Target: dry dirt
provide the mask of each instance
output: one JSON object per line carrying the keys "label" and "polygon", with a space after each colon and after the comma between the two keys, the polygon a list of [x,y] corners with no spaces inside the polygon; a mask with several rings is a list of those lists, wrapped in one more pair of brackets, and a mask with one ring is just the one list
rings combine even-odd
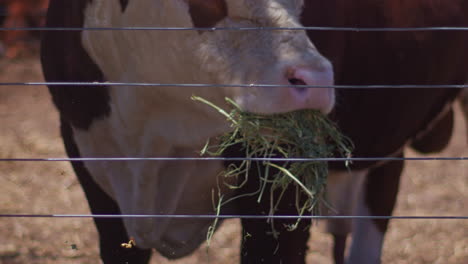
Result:
{"label": "dry dirt", "polygon": [[[0,218],[0,264],[37,263],[52,264],[83,263],[99,263],[96,232],[91,219]],[[0,214],[89,214],[87,204],[69,164],[62,162],[0,162]],[[57,114],[51,103],[45,87],[39,86],[0,86],[0,158],[65,157],[58,131]],[[468,215],[468,177],[466,161],[415,161],[407,163],[395,215]],[[420,264],[424,263],[457,264],[468,263],[468,220],[393,220],[384,245],[383,263],[405,263]],[[216,235],[208,252],[204,246],[189,257],[172,263],[221,263],[225,264],[238,263],[239,221],[233,220],[226,222]],[[43,81],[37,56],[12,61],[0,60],[0,82]],[[313,228],[308,263],[331,263],[330,256],[331,239],[319,225]],[[456,132],[448,149],[441,156],[468,156],[466,128],[458,107]],[[152,263],[170,263],[155,254]],[[408,156],[418,156],[413,152],[409,152]]]}

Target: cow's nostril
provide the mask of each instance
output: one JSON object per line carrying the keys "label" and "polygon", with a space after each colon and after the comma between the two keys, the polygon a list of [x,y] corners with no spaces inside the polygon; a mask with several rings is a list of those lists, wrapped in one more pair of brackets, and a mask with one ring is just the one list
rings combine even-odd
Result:
{"label": "cow's nostril", "polygon": [[306,85],[306,84],[303,80],[296,78],[292,78],[288,79],[289,83],[293,85]]}

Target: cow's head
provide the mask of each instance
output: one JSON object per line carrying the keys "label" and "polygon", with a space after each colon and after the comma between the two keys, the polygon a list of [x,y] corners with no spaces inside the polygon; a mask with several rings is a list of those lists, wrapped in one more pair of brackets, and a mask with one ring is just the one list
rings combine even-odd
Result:
{"label": "cow's head", "polygon": [[[83,47],[102,72],[106,80],[113,82],[127,82],[201,84],[271,84],[283,86],[279,88],[205,87],[109,87],[109,113],[105,118],[97,119],[85,132],[75,131],[74,135],[83,156],[111,156],[129,155],[150,157],[191,156],[200,151],[207,140],[231,129],[223,116],[204,104],[191,100],[192,95],[200,96],[220,106],[225,106],[225,96],[234,99],[244,110],[264,114],[280,113],[307,108],[329,112],[334,102],[334,90],[327,88],[302,89],[295,86],[302,84],[325,86],[333,83],[332,66],[321,56],[309,40],[304,31],[266,30],[247,31],[231,30],[204,31],[200,30],[116,30],[94,31],[87,30],[80,33]],[[248,27],[297,27],[303,0],[83,0],[87,2],[84,14],[84,27],[225,27],[229,28]],[[85,164],[99,185],[117,201],[123,214],[137,213],[200,214],[212,211],[212,190],[218,187],[216,177],[223,168],[222,162],[184,161],[185,162],[123,163],[107,166],[92,162]],[[156,248],[165,255],[173,257],[188,254],[205,239],[207,227],[213,222],[209,219],[124,219],[127,231],[138,240],[139,246]]]}
{"label": "cow's head", "polygon": [[[187,105],[191,95],[196,94],[222,105],[226,96],[232,98],[246,111],[264,114],[281,113],[305,108],[318,109],[328,114],[334,103],[334,91],[330,88],[314,88],[308,89],[296,87],[298,85],[328,86],[334,84],[331,63],[321,56],[307,37],[304,31],[294,30],[262,30],[172,31],[132,31],[84,32],[84,45],[110,81],[124,81],[166,83],[250,84],[267,84],[280,85],[285,87],[243,87],[179,88],[171,87],[154,89],[160,98],[176,100]],[[254,27],[297,27],[304,0],[131,0],[124,6],[119,6],[112,1],[93,0],[86,12],[85,26],[93,27],[112,26],[201,27],[249,28]]]}
{"label": "cow's head", "polygon": [[[201,33],[197,41],[198,51],[196,55],[200,60],[202,70],[210,73],[216,83],[245,84],[264,84],[285,85],[279,88],[250,88],[226,89],[225,93],[232,96],[244,110],[266,114],[290,111],[305,108],[313,108],[328,112],[334,104],[333,89],[306,89],[294,87],[298,85],[319,85],[327,86],[333,83],[332,67],[329,62],[320,55],[303,31],[230,31],[224,32],[218,31]],[[188,0],[190,14],[194,26],[210,27],[214,26],[231,28],[262,27],[299,27],[298,18],[301,12],[303,0]],[[207,17],[212,19],[203,19]]]}

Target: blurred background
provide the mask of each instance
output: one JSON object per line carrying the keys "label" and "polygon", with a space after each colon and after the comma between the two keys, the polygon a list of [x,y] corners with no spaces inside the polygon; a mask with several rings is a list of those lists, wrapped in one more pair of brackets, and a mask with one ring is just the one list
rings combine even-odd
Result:
{"label": "blurred background", "polygon": [[[45,20],[45,16],[49,0],[0,0],[0,23],[1,27],[6,28],[40,27],[44,26]],[[9,58],[15,58],[21,55],[28,55],[32,49],[36,48],[41,33],[37,31],[18,31],[0,31],[0,55]]]}

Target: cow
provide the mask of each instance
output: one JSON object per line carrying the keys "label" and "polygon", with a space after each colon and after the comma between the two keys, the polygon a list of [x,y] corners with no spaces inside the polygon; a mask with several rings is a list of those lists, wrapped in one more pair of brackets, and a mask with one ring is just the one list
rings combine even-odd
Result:
{"label": "cow", "polygon": [[[334,105],[333,70],[330,62],[319,53],[303,30],[286,31],[282,30],[255,31],[217,30],[199,30],[185,31],[161,30],[143,31],[121,30],[87,30],[47,31],[43,36],[41,58],[45,80],[49,82],[136,82],[169,84],[163,87],[118,86],[114,84],[85,86],[49,85],[52,99],[60,114],[61,132],[67,153],[71,157],[188,157],[197,155],[209,138],[214,138],[232,129],[223,117],[209,106],[190,100],[192,95],[200,96],[222,107],[227,107],[225,97],[233,99],[242,110],[265,115],[288,112],[300,109],[314,109],[328,114]],[[138,161],[104,162],[82,161],[72,163],[93,214],[215,214],[212,195],[213,189],[217,193],[219,174],[227,164],[220,161]],[[51,0],[46,23],[47,27],[92,28],[145,26],[210,28],[215,27],[301,27],[299,20],[303,5],[303,0],[141,0],[137,1],[79,0],[69,1]],[[214,219],[135,218],[113,219],[95,218],[95,222],[99,235],[101,257],[104,263],[148,263],[152,248],[171,260],[192,253],[204,240]],[[277,254],[270,250],[266,255],[256,254],[258,245],[244,242],[242,263],[302,263],[307,247],[294,248],[294,243],[280,243],[297,234],[303,236],[303,228],[298,231],[279,236],[280,244],[270,236],[265,244],[279,249]],[[222,214],[236,213],[251,214],[250,205],[243,200],[222,206]],[[275,84],[281,87],[254,87],[247,89],[239,87],[215,87],[221,84]],[[236,190],[225,188],[222,183],[219,187],[224,199],[240,195]],[[194,84],[210,84],[214,87],[170,87],[171,83]],[[129,241],[132,236],[138,246],[127,249],[121,247],[121,243]],[[292,206],[279,206],[279,213],[288,213]],[[245,220],[246,232],[257,223]],[[319,88],[305,89],[296,85],[313,85]],[[255,188],[255,181],[249,181],[250,188]],[[235,155],[236,149],[225,155]],[[278,231],[284,227],[278,222]]]}
{"label": "cow", "polygon": [[[0,0],[0,10],[3,10],[1,25],[6,28],[37,27],[43,26],[45,22],[45,14],[48,4],[48,0]],[[8,58],[14,58],[26,50],[26,41],[32,37],[32,32],[21,30],[17,30],[13,31],[2,31],[0,37],[5,47],[5,56]],[[37,39],[38,38],[37,34],[35,34]]]}
{"label": "cow", "polygon": [[[46,81],[193,83],[219,84],[246,83],[285,84],[284,91],[259,89],[246,96],[241,89],[155,87],[151,88],[104,86],[80,87],[50,86],[52,98],[60,113],[62,137],[69,157],[124,156],[192,156],[208,139],[229,129],[205,107],[193,103],[188,98],[195,92],[222,106],[224,96],[234,97],[244,110],[265,114],[308,108],[329,112],[333,104],[333,91],[329,89],[294,89],[293,84],[329,85],[333,83],[347,85],[420,85],[465,84],[467,56],[462,52],[467,40],[464,33],[442,31],[386,32],[308,31],[308,36],[318,49],[305,39],[304,31],[220,31],[206,32],[201,30],[178,32],[79,31],[47,32],[44,37],[41,57]],[[468,7],[463,1],[384,1],[306,0],[303,7],[301,0],[192,0],[126,1],[80,0],[65,4],[58,0],[51,0],[47,25],[52,27],[163,26],[201,27],[300,26],[383,27],[466,26],[464,14]],[[355,143],[355,157],[404,157],[404,146],[411,146],[424,154],[444,149],[450,137],[453,121],[452,102],[461,90],[436,88],[378,89],[337,89],[337,105],[330,115]],[[92,212],[96,214],[159,214],[182,213],[201,214],[212,213],[211,193],[218,171],[229,164],[185,162],[140,162],[74,162],[73,167],[84,190]],[[201,243],[211,222],[199,220],[149,219],[95,219],[104,263],[147,263],[153,247],[168,258],[177,258],[189,254]],[[328,184],[330,203],[340,215],[392,215],[404,161],[396,160],[388,162],[367,161],[353,162],[349,168],[332,161]],[[301,221],[297,230],[284,232],[288,224],[295,223],[296,219],[273,222],[279,236],[273,236],[270,221],[242,218],[243,235],[241,263],[304,263],[307,246],[309,221]],[[334,238],[334,258],[336,263],[344,263],[347,237],[352,230],[353,238],[347,263],[378,263],[388,220],[331,220],[328,227]],[[227,205],[221,213],[268,214],[269,201],[258,203],[256,197],[244,196],[233,205]],[[287,189],[276,213],[288,215],[295,212],[294,189]],[[254,167],[243,193],[250,193],[257,189],[259,181]],[[138,247],[124,249],[119,246],[134,236]],[[240,156],[239,149],[231,149],[225,156]],[[222,190],[227,197],[240,194]],[[298,103],[297,96],[309,99]],[[197,175],[197,181],[190,180],[192,175]]]}
{"label": "cow", "polygon": [[[468,34],[458,31],[419,31],[391,32],[378,30],[373,32],[327,31],[308,31],[309,36],[321,53],[331,61],[334,67],[335,81],[337,85],[418,85],[422,86],[453,85],[462,85],[467,82],[468,54],[464,49],[468,44]],[[422,153],[432,153],[440,151],[447,145],[452,133],[453,121],[452,103],[461,90],[429,87],[420,89],[413,88],[391,89],[337,89],[337,104],[331,116],[338,124],[343,133],[351,138],[356,147],[353,153],[354,157],[404,157],[404,149],[407,145]],[[399,1],[390,0],[378,1],[352,1],[338,0],[322,1],[311,0],[306,1],[302,23],[307,26],[320,26],[380,28],[441,27],[468,27],[468,2],[455,0],[443,1],[437,0],[423,1],[419,0]],[[338,163],[329,164],[332,171],[329,176],[329,201],[341,215],[387,216],[392,214],[398,192],[400,176],[405,163],[402,159],[388,162],[378,161],[367,161],[353,162],[349,169]],[[380,263],[380,259],[384,236],[388,226],[388,220],[379,219],[375,220],[362,219],[353,221],[345,220],[334,220],[329,222],[328,230],[334,235],[334,257],[336,263],[345,263],[346,238],[352,231],[352,240],[346,263]]]}

